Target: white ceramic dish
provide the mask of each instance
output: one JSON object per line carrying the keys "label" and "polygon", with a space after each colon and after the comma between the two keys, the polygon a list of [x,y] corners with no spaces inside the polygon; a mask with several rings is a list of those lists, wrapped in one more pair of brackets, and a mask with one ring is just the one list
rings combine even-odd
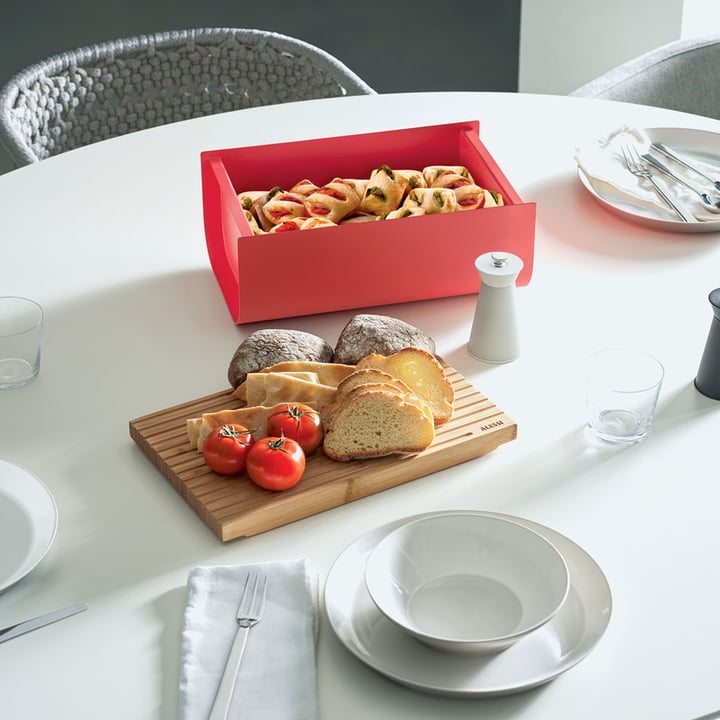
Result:
{"label": "white ceramic dish", "polygon": [[[623,196],[605,184],[595,183],[578,167],[578,175],[583,185],[598,202],[612,212],[623,217],[657,229],[675,232],[720,232],[720,215],[717,220],[691,222],[687,223],[669,218],[650,208],[633,205]],[[720,134],[708,131],[683,128],[647,128],[646,132],[652,142],[661,142],[680,153],[718,166],[718,177],[720,177]]]}
{"label": "white ceramic dish", "polygon": [[45,556],[52,544],[56,535],[58,516],[55,500],[46,486],[36,477],[22,468],[8,461],[0,460],[0,592],[4,591],[22,579],[36,567]]}
{"label": "white ceramic dish", "polygon": [[441,651],[490,654],[504,650],[551,619],[565,601],[570,580],[565,562],[553,544],[538,533],[516,522],[477,513],[443,513],[409,521],[382,538],[370,553],[366,563],[365,580],[368,591],[379,610],[395,624],[424,643]]}
{"label": "white ceramic dish", "polygon": [[485,657],[440,652],[427,647],[400,630],[379,612],[370,598],[364,583],[364,566],[369,553],[382,537],[409,519],[405,518],[377,528],[361,536],[346,548],[335,561],[326,580],[324,596],[325,609],[331,626],[339,639],[351,653],[374,670],[401,685],[432,694],[463,697],[480,697],[511,694],[546,683],[579,663],[596,645],[609,623],[612,605],[610,588],[602,571],[587,553],[563,535],[529,520],[493,513],[481,514],[508,518],[536,531],[552,542],[565,558],[570,576],[570,589],[564,605],[551,621],[501,654]]}

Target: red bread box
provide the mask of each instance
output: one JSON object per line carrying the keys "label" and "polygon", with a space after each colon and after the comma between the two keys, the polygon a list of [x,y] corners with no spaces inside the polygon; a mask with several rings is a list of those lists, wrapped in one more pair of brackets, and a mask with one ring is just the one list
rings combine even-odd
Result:
{"label": "red bread box", "polygon": [[[517,285],[528,285],[532,274],[534,246],[535,203],[523,203],[480,139],[478,120],[434,126],[203,152],[201,162],[205,233],[210,261],[234,322],[242,323],[474,293],[479,289],[479,276],[473,264],[478,255],[495,250],[514,253],[525,261]],[[366,178],[382,163],[396,169],[420,169],[429,165],[466,165],[478,185],[502,193],[506,206],[254,236],[236,197],[240,191],[288,188],[305,177],[322,186],[335,177]]]}

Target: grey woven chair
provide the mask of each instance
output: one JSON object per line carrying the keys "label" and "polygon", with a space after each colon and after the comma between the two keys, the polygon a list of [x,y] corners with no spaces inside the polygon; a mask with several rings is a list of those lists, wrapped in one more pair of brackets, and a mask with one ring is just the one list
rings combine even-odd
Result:
{"label": "grey woven chair", "polygon": [[10,80],[0,93],[0,140],[17,166],[29,164],[80,146],[157,125],[231,110],[300,100],[376,93],[370,86],[332,55],[303,41],[275,33],[248,29],[217,28],[168,32],[103,43],[58,55],[28,67]]}
{"label": "grey woven chair", "polygon": [[570,96],[598,98],[642,104],[693,113],[720,119],[720,34],[709,37],[676,41],[662,46],[625,63],[591,81],[570,93]]}

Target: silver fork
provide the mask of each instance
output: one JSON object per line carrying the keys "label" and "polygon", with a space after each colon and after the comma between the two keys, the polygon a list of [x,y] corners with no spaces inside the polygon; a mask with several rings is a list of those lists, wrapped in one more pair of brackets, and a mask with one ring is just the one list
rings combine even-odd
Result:
{"label": "silver fork", "polygon": [[238,628],[230,651],[209,718],[209,720],[226,720],[233,695],[247,639],[250,629],[262,619],[265,603],[268,581],[266,574],[258,570],[249,571],[245,579],[237,613]]}
{"label": "silver fork", "polygon": [[691,222],[695,218],[691,218],[678,207],[656,182],[646,163],[640,157],[636,149],[630,145],[622,145],[621,150],[628,170],[635,175],[649,180],[655,189],[657,193],[674,211],[683,222]]}

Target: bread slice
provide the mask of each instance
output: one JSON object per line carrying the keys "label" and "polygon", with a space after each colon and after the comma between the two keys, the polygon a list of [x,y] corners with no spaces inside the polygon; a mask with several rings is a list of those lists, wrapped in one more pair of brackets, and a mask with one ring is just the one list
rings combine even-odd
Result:
{"label": "bread slice", "polygon": [[226,424],[239,424],[251,430],[255,438],[259,439],[265,435],[265,426],[270,413],[274,409],[269,407],[246,407],[248,408],[222,410],[212,413],[207,413],[198,418],[193,418],[186,420],[186,429],[191,446],[201,452],[207,436],[216,428]]}
{"label": "bread slice", "polygon": [[381,382],[373,382],[371,383],[365,383],[354,386],[341,395],[337,395],[335,400],[331,405],[320,407],[319,412],[325,429],[331,427],[335,418],[341,410],[348,402],[359,394],[371,390],[381,390],[396,395],[400,398],[418,405],[434,424],[434,418],[427,404],[419,398],[405,386],[404,390],[398,387],[394,384]]}
{"label": "bread slice", "polygon": [[422,452],[433,442],[435,434],[433,421],[427,412],[410,396],[379,389],[358,388],[359,392],[351,395],[340,406],[325,434],[323,449],[326,455],[333,460],[340,461],[380,457],[397,453],[411,453]]}
{"label": "bread slice", "polygon": [[334,386],[326,385],[313,381],[309,381],[288,373],[268,372],[270,373],[249,373],[245,382],[247,406],[270,406],[283,402],[315,403],[321,405],[332,402],[336,391]]}
{"label": "bread slice", "polygon": [[400,391],[409,394],[413,391],[401,380],[384,371],[374,368],[366,368],[361,370],[356,370],[345,377],[337,386],[336,401],[337,401],[354,388],[361,385],[380,383],[397,387]]}
{"label": "bread slice", "polygon": [[[336,387],[343,378],[355,370],[355,366],[337,363],[329,363],[310,361],[284,361],[262,369],[258,373],[312,373],[317,376],[316,382],[322,385]],[[245,380],[234,389],[233,395],[240,400],[247,401],[247,384]]]}
{"label": "bread slice", "polygon": [[[254,439],[258,440],[266,436],[265,430],[268,418],[283,402],[269,407],[261,406],[246,407],[237,409],[229,409],[203,414],[200,418],[186,419],[186,429],[191,446],[201,452],[208,435],[216,428],[226,424],[240,424],[252,432]],[[314,407],[313,403],[306,403],[312,407]]]}
{"label": "bread slice", "polygon": [[357,370],[372,368],[385,372],[404,382],[411,390],[429,406],[434,418],[435,426],[449,421],[453,414],[454,390],[446,376],[443,367],[435,357],[427,351],[416,348],[406,348],[388,356],[373,354],[367,356],[357,363]]}

